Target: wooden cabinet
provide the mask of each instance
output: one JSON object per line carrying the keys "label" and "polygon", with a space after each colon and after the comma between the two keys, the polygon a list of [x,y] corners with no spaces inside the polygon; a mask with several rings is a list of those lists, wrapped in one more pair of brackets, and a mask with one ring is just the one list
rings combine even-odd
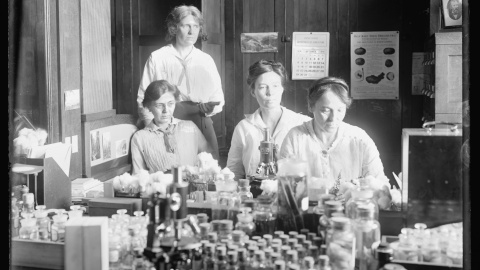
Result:
{"label": "wooden cabinet", "polygon": [[424,117],[429,120],[462,123],[462,32],[447,32],[445,33],[436,33],[430,37],[426,44],[427,59],[424,63],[427,76],[425,84],[425,93],[427,93],[424,99]]}

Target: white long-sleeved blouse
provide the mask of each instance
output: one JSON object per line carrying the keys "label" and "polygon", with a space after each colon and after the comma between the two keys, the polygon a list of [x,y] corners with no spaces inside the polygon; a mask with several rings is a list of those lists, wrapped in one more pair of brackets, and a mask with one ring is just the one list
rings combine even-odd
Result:
{"label": "white long-sleeved blouse", "polygon": [[[240,179],[250,175],[254,175],[259,164],[260,160],[260,152],[258,148],[264,136],[263,131],[266,126],[260,115],[260,109],[258,109],[252,114],[245,115],[245,119],[240,121],[235,128],[233,133],[227,161],[227,166],[235,175],[235,179]],[[291,128],[310,120],[310,117],[290,110],[282,106],[283,113],[272,135],[272,138],[279,149],[288,132]]]}
{"label": "white long-sleeved blouse", "polygon": [[314,119],[292,129],[286,136],[283,142],[279,155],[279,159],[294,156],[304,160],[308,161],[312,177],[327,179],[329,183],[338,179],[349,180],[370,175],[375,177],[384,176],[384,168],[380,158],[379,152],[374,142],[363,129],[343,122],[340,124],[337,137],[330,147],[324,145],[317,137],[313,128]]}
{"label": "white long-sleeved blouse", "polygon": [[146,170],[152,173],[169,170],[174,166],[183,165],[189,165],[194,166],[197,156],[197,154],[208,150],[207,142],[204,136],[196,125],[191,121],[177,119],[173,118],[172,124],[176,125],[174,132],[174,136],[176,140],[176,150],[174,154],[166,150],[163,134],[156,125],[152,121],[143,129],[138,131],[132,136],[131,143],[131,149],[133,168],[132,174],[138,173],[141,169]]}
{"label": "white long-sleeved blouse", "polygon": [[[137,95],[137,103],[139,111],[139,115],[142,120],[147,119],[153,119],[153,114],[141,105],[144,98],[145,90],[152,81],[159,80],[167,80],[170,84],[177,85],[181,93],[181,101],[203,102],[217,101],[221,103],[215,106],[212,112],[206,116],[212,116],[222,111],[225,102],[221,83],[221,79],[213,58],[208,54],[194,47],[184,61],[171,43],[151,53],[146,62]],[[186,68],[184,69],[183,62]]]}

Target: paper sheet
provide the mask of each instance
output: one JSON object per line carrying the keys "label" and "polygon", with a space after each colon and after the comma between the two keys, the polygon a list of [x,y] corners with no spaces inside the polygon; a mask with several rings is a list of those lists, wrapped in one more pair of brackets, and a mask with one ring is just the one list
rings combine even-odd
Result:
{"label": "paper sheet", "polygon": [[56,162],[65,174],[67,176],[69,176],[69,172],[71,155],[71,145],[59,142],[57,143],[49,144],[41,146],[32,147],[32,148],[28,156],[30,158],[47,158],[52,157]]}

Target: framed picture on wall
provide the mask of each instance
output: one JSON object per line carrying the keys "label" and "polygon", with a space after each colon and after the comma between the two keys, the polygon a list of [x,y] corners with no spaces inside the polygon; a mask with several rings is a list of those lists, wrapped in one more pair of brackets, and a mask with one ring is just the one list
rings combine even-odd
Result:
{"label": "framed picture on wall", "polygon": [[442,0],[442,16],[445,28],[461,27],[462,25],[462,0]]}

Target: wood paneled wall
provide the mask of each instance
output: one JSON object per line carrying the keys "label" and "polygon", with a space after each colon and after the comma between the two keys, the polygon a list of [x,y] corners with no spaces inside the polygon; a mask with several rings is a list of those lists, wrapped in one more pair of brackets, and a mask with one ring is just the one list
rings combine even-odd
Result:
{"label": "wood paneled wall", "polygon": [[[397,174],[401,169],[401,128],[420,127],[422,122],[422,97],[411,95],[411,57],[413,51],[423,51],[423,43],[428,37],[429,17],[426,11],[429,6],[429,0],[418,1],[415,6],[399,0],[392,1],[370,0],[302,0],[259,1],[247,0],[226,1],[225,12],[225,39],[226,53],[225,62],[226,70],[225,74],[227,111],[226,117],[227,145],[231,140],[231,136],[237,123],[244,118],[244,114],[252,113],[258,106],[245,83],[249,65],[262,58],[271,59],[282,62],[290,73],[291,69],[292,46],[291,42],[279,43],[278,53],[240,53],[240,34],[244,32],[279,32],[279,39],[283,36],[292,37],[292,32],[330,32],[330,42],[329,75],[340,77],[350,83],[350,32],[377,31],[400,31],[400,100],[355,100],[344,121],[363,128],[374,140],[380,152],[387,176],[393,171]],[[288,108],[309,115],[306,97],[306,90],[314,80],[296,80],[290,82],[283,96],[282,104]]]}
{"label": "wood paneled wall", "polygon": [[82,114],[87,114],[100,112],[112,109],[112,75],[111,38],[110,0],[79,0],[80,8],[80,17],[81,45],[82,49],[81,58],[82,63],[81,67],[82,77]]}

